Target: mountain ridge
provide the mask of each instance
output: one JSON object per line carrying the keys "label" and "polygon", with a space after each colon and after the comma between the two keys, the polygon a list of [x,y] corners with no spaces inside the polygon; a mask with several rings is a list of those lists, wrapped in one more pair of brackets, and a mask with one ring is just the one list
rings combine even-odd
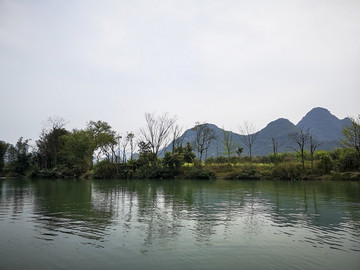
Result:
{"label": "mountain ridge", "polygon": [[[289,134],[301,130],[299,129],[308,130],[312,136],[322,143],[318,148],[318,150],[329,150],[340,147],[340,138],[342,138],[342,130],[344,126],[350,123],[350,119],[347,117],[341,120],[331,113],[328,109],[320,107],[316,107],[311,110],[295,125],[289,120],[282,117],[270,122],[262,129],[258,131],[258,134],[253,146],[252,154],[255,156],[263,156],[272,153],[272,142],[271,137],[276,137],[281,146],[279,152],[293,151],[289,148],[292,144],[289,138]],[[217,139],[212,142],[205,156],[206,157],[214,157],[224,154],[223,145],[221,141],[223,138],[223,129],[211,123],[207,123],[214,133]],[[184,146],[188,142],[194,145],[195,133],[192,127],[183,133],[179,139]],[[233,141],[238,145],[244,148],[243,155],[248,155],[248,150],[241,141],[241,134],[230,131],[227,131],[232,133]],[[171,144],[165,148],[162,152],[171,151]]]}

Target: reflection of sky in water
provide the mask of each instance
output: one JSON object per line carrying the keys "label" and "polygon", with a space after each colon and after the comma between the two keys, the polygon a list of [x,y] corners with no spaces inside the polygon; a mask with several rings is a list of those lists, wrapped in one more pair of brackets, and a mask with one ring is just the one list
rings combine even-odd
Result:
{"label": "reflection of sky in water", "polygon": [[64,247],[69,249],[100,248],[109,251],[121,251],[124,257],[139,252],[145,256],[161,252],[172,253],[188,261],[197,260],[202,256],[204,261],[215,259],[208,254],[215,254],[230,262],[240,256],[259,256],[259,260],[271,261],[276,266],[276,256],[286,256],[289,264],[294,263],[290,260],[299,256],[307,256],[309,265],[314,266],[314,258],[328,254],[331,250],[337,254],[346,254],[352,258],[360,251],[360,203],[356,193],[347,193],[346,183],[329,182],[331,188],[325,187],[323,183],[297,183],[292,186],[288,183],[236,182],[156,181],[152,182],[140,181],[79,181],[75,182],[38,180],[23,182],[19,185],[5,181],[1,182],[0,219],[1,239],[11,243],[16,247],[17,237],[22,237],[22,241],[34,241],[35,249]]}

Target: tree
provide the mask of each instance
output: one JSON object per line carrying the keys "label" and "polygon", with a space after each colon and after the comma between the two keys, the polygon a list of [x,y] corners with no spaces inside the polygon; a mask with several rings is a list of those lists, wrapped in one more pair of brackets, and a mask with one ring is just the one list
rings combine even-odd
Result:
{"label": "tree", "polygon": [[60,138],[64,135],[70,133],[63,127],[68,123],[64,119],[58,116],[53,116],[55,117],[50,117],[44,122],[42,131],[39,140],[36,141],[37,149],[37,154],[39,158],[39,162],[40,168],[45,168],[45,169],[57,167],[58,159],[58,154],[60,150],[61,146],[61,142]]}
{"label": "tree", "polygon": [[240,139],[247,148],[248,148],[250,160],[251,160],[252,156],[252,149],[255,141],[259,132],[257,131],[256,130],[255,126],[251,123],[249,123],[245,121],[243,125],[244,126],[240,126],[240,133],[242,134],[240,137]]}
{"label": "tree", "polygon": [[272,145],[274,157],[274,162],[276,165],[277,161],[277,154],[279,149],[282,145],[279,141],[278,137],[274,136],[271,137],[272,143]]}
{"label": "tree", "polygon": [[153,154],[152,148],[150,142],[148,142],[140,141],[138,145],[139,149],[139,158],[138,160],[140,165],[143,166],[151,166],[157,163],[157,156],[154,152]]}
{"label": "tree", "polygon": [[321,141],[320,143],[313,135],[309,134],[310,146],[310,156],[311,164],[311,168],[313,168],[313,166],[314,154],[317,148],[317,147],[321,145]]}
{"label": "tree", "polygon": [[96,146],[95,150],[98,150],[97,159],[99,160],[102,154],[106,156],[109,161],[112,153],[112,148],[117,144],[116,137],[116,133],[107,122],[98,120],[100,121],[90,121],[87,125],[87,131],[89,131],[94,141]]}
{"label": "tree", "polygon": [[350,119],[350,124],[344,126],[343,131],[343,137],[341,140],[342,145],[345,147],[350,148],[354,148],[359,154],[360,152],[360,116],[359,114],[357,118],[353,117],[349,117]]}
{"label": "tree", "polygon": [[196,156],[194,152],[192,151],[193,149],[190,143],[191,142],[187,142],[187,143],[184,149],[184,162],[188,163],[192,163],[194,160]]}
{"label": "tree", "polygon": [[159,116],[156,116],[155,113],[145,113],[146,127],[141,129],[140,128],[141,141],[148,143],[153,154],[157,156],[159,155],[159,150],[165,147],[168,142],[168,138],[171,130],[176,121],[176,117],[170,117],[167,112]]}
{"label": "tree", "polygon": [[29,145],[29,139],[23,140],[23,137],[20,137],[15,146],[11,145],[8,148],[7,155],[7,159],[9,163],[10,171],[18,173],[22,175],[26,175],[25,174],[29,169],[31,165],[31,160],[32,154],[28,153]]}
{"label": "tree", "polygon": [[129,142],[130,146],[130,160],[133,160],[133,155],[135,150],[135,146],[134,141],[135,136],[133,132],[129,132],[131,133],[127,133],[126,140]]}
{"label": "tree", "polygon": [[243,151],[243,147],[238,146],[236,152],[239,158],[240,158]]}
{"label": "tree", "polygon": [[74,129],[72,132],[67,135],[62,136],[61,138],[63,145],[60,154],[64,161],[67,167],[72,170],[77,177],[81,175],[91,168],[92,164],[92,159],[95,148],[96,149],[97,145],[93,138],[92,132],[88,130],[78,130]]}
{"label": "tree", "polygon": [[211,144],[211,143],[216,137],[213,130],[210,128],[208,123],[204,123],[196,122],[196,123],[195,127],[191,130],[195,131],[195,138],[194,142],[195,150],[199,153],[199,157],[200,161],[202,161],[202,157],[204,152],[207,151]]}
{"label": "tree", "polygon": [[305,168],[305,147],[307,142],[309,138],[309,129],[305,130],[303,129],[305,128],[300,128],[298,132],[294,132],[289,134],[289,138],[295,143],[296,147],[290,146],[290,148],[297,152],[300,155],[302,164],[303,171]]}
{"label": "tree", "polygon": [[229,131],[226,131],[223,127],[222,132],[223,130],[223,138],[221,141],[223,145],[224,152],[223,153],[227,155],[228,159],[228,162],[230,162],[230,158],[232,154],[236,151],[237,147],[237,145],[233,140],[233,133]]}
{"label": "tree", "polygon": [[5,141],[0,141],[0,173],[3,169],[5,164],[5,155],[9,146],[10,145],[4,142]]}
{"label": "tree", "polygon": [[175,150],[175,148],[180,146],[182,142],[181,136],[182,132],[182,128],[178,125],[173,125],[171,132],[172,130],[172,154],[174,154]]}

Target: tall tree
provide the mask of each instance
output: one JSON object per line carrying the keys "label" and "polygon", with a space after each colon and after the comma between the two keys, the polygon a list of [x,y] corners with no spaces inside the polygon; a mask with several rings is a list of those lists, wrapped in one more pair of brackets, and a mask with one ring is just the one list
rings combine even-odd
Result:
{"label": "tall tree", "polygon": [[194,146],[195,150],[199,153],[199,157],[200,161],[202,161],[203,153],[208,150],[209,146],[210,147],[211,143],[216,137],[213,130],[210,127],[208,123],[204,123],[196,122],[195,125],[192,130],[195,131],[195,135]]}
{"label": "tall tree", "polygon": [[171,131],[171,129],[175,123],[177,119],[176,117],[171,117],[168,113],[164,113],[160,116],[156,116],[155,113],[145,113],[146,126],[147,127],[140,129],[140,136],[141,136],[140,140],[146,143],[149,143],[150,148],[153,154],[157,156],[160,155],[159,150],[165,147],[168,142],[169,135]]}
{"label": "tall tree", "polygon": [[354,148],[359,154],[360,152],[360,115],[358,115],[357,118],[353,117],[349,117],[350,119],[350,124],[344,126],[343,131],[343,139],[341,139],[341,142],[344,147]]}
{"label": "tall tree", "polygon": [[316,150],[321,144],[321,142],[317,140],[317,138],[310,134],[309,135],[310,151],[311,168],[313,168],[314,154]]}
{"label": "tall tree", "polygon": [[184,162],[188,163],[192,163],[196,157],[195,153],[192,151],[193,149],[190,143],[191,142],[187,142],[186,146],[184,148]]}
{"label": "tall tree", "polygon": [[0,141],[0,172],[2,171],[5,164],[5,155],[9,146],[10,145],[4,142],[5,141]]}
{"label": "tall tree", "polygon": [[87,126],[87,129],[90,133],[91,134],[96,146],[96,150],[98,151],[97,156],[98,161],[102,155],[105,155],[109,161],[112,154],[112,150],[111,149],[117,144],[116,137],[116,133],[107,122],[98,120],[100,121],[90,121]]}
{"label": "tall tree", "polygon": [[277,161],[277,155],[279,148],[283,145],[279,142],[279,138],[275,136],[272,136],[271,139],[272,141],[272,145],[274,157],[274,162],[276,165]]}
{"label": "tall tree", "polygon": [[172,154],[174,154],[175,150],[175,148],[180,146],[182,142],[182,137],[181,139],[182,132],[182,128],[178,125],[173,125],[171,132],[172,134],[172,143],[171,141],[172,149]]}
{"label": "tall tree", "polygon": [[29,143],[30,139],[23,140],[23,137],[20,137],[15,146],[11,145],[9,146],[7,154],[7,159],[9,163],[10,171],[18,173],[22,175],[25,175],[29,168],[30,168],[32,155],[29,152]]}
{"label": "tall tree", "polygon": [[243,125],[239,127],[240,131],[241,134],[240,139],[242,142],[247,148],[249,152],[249,156],[251,160],[252,157],[252,151],[254,143],[257,137],[259,132],[258,132],[253,124],[246,121],[245,121]]}
{"label": "tall tree", "polygon": [[129,143],[130,147],[130,160],[133,160],[133,157],[135,149],[135,144],[134,140],[135,136],[133,132],[129,132],[128,134],[127,132],[126,138]]}
{"label": "tall tree", "polygon": [[294,132],[289,134],[289,137],[293,142],[296,146],[297,147],[290,146],[290,148],[297,152],[301,157],[302,167],[304,171],[305,167],[305,146],[309,139],[309,129],[304,130],[303,126],[302,128],[300,128],[298,132]]}
{"label": "tall tree", "polygon": [[230,162],[230,158],[235,152],[237,148],[237,144],[234,142],[233,137],[233,133],[229,131],[226,131],[223,127],[222,131],[223,133],[223,137],[221,141],[223,145],[224,152],[223,153],[227,155],[228,159],[228,162]]}
{"label": "tall tree", "polygon": [[75,130],[70,133],[61,137],[63,143],[63,147],[61,149],[60,154],[65,163],[67,167],[73,171],[76,176],[80,176],[81,175],[91,168],[92,164],[93,153],[97,146],[93,138],[93,134],[88,130]]}
{"label": "tall tree", "polygon": [[64,135],[70,133],[64,128],[67,123],[68,122],[61,117],[57,116],[53,116],[48,118],[43,124],[43,128],[39,140],[36,141],[37,148],[37,152],[39,159],[40,164],[40,168],[50,169],[51,168],[57,167],[58,159],[58,154],[60,150],[61,146],[61,142],[60,138]]}

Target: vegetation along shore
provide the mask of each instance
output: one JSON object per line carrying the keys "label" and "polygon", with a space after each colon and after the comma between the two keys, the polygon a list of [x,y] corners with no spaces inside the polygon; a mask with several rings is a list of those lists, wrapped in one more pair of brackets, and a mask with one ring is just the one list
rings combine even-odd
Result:
{"label": "vegetation along shore", "polygon": [[[69,130],[65,128],[67,122],[60,117],[49,117],[35,145],[31,147],[29,139],[20,138],[15,145],[0,141],[0,177],[21,177],[64,178],[143,179],[226,179],[236,180],[265,179],[308,180],[313,179],[360,180],[360,116],[347,118],[347,122],[342,127],[342,133],[339,137],[336,147],[325,149],[326,144],[313,129],[295,125],[286,135],[287,143],[284,142],[285,135],[273,134],[263,135],[250,124],[245,122],[238,134],[218,128],[212,124],[196,122],[195,126],[185,132],[177,125],[177,118],[166,114],[145,113],[146,126],[137,133],[128,132],[121,137],[106,121],[88,121],[86,128]],[[258,139],[272,151],[265,155],[254,155],[254,150],[259,152]]]}

